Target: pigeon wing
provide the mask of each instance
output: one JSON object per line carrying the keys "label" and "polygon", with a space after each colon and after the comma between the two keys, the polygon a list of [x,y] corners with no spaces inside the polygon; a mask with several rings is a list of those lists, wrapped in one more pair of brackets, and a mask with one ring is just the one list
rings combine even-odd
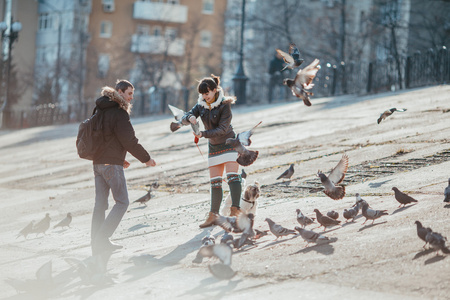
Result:
{"label": "pigeon wing", "polygon": [[303,69],[301,69],[298,71],[294,80],[296,85],[298,86],[302,86],[306,88],[312,88],[311,84],[317,73],[319,69],[318,65],[319,65],[320,61],[316,58],[312,63]]}
{"label": "pigeon wing", "polygon": [[291,55],[279,49],[276,49],[277,53],[283,57],[283,59],[287,64],[292,65],[294,62],[294,60]]}
{"label": "pigeon wing", "polygon": [[331,180],[334,184],[338,184],[342,182],[348,169],[348,156],[344,153],[341,159],[337,165],[333,168],[328,176],[328,179]]}
{"label": "pigeon wing", "polygon": [[175,118],[175,120],[180,121],[181,119],[185,113],[184,111],[180,109],[169,104],[168,106],[172,113]]}

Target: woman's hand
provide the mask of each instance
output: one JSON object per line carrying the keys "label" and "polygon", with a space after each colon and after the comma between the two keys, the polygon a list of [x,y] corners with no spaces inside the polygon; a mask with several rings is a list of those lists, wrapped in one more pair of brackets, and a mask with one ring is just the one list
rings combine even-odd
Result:
{"label": "woman's hand", "polygon": [[197,122],[197,121],[196,117],[192,115],[191,117],[190,115],[189,122],[195,125]]}
{"label": "woman's hand", "polygon": [[195,132],[193,132],[194,136],[197,138],[201,138],[202,136],[202,132],[200,131],[199,135],[195,134]]}

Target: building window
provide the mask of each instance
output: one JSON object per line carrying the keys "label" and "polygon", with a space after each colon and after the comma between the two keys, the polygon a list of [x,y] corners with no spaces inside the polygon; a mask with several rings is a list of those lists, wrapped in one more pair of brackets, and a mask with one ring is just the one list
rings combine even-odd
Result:
{"label": "building window", "polygon": [[39,30],[45,30],[52,29],[53,27],[53,20],[52,15],[51,15],[48,13],[43,13],[39,15]]}
{"label": "building window", "polygon": [[207,48],[211,47],[212,43],[212,33],[209,31],[202,30],[200,34],[200,46],[203,47],[207,47]]}
{"label": "building window", "polygon": [[205,14],[213,14],[214,12],[214,0],[203,0],[203,7],[202,12]]}
{"label": "building window", "polygon": [[136,33],[139,35],[149,35],[150,33],[150,27],[151,26],[147,25],[138,24],[137,26]]}
{"label": "building window", "polygon": [[165,38],[171,41],[175,39],[177,36],[177,29],[175,28],[170,27],[166,27],[165,32]]}
{"label": "building window", "polygon": [[161,36],[162,28],[159,26],[153,26],[153,35],[156,36]]}
{"label": "building window", "polygon": [[110,21],[102,21],[100,25],[100,37],[103,38],[110,38],[112,35],[112,22]]}
{"label": "building window", "polygon": [[104,78],[106,77],[109,70],[110,64],[110,59],[108,54],[104,54],[100,53],[98,59],[98,77],[100,78]]}

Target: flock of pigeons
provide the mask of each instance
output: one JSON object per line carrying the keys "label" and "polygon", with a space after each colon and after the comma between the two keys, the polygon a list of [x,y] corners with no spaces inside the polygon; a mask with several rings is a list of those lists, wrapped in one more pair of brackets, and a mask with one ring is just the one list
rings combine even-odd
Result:
{"label": "flock of pigeons", "polygon": [[[46,213],[45,217],[37,223],[33,220],[19,232],[16,238],[22,236],[26,239],[29,234],[35,233],[36,238],[40,233],[45,234],[46,234],[46,232],[50,227],[50,223],[51,219],[49,213]],[[64,219],[58,223],[53,227],[55,228],[62,227],[60,228],[69,227],[72,221],[72,215],[69,211]]]}

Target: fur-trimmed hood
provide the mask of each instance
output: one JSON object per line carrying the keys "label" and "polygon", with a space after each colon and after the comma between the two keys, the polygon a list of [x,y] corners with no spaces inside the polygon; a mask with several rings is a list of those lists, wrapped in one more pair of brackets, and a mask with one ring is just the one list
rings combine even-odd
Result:
{"label": "fur-trimmed hood", "polygon": [[224,96],[223,91],[220,87],[218,90],[219,94],[217,100],[214,102],[209,106],[207,102],[204,99],[202,95],[203,94],[199,94],[198,100],[198,104],[202,106],[207,109],[212,109],[217,107],[220,106],[221,103],[229,103],[234,104],[236,100],[236,98],[231,96]]}
{"label": "fur-trimmed hood", "polygon": [[[120,105],[119,106],[120,108],[124,110],[129,114],[131,113],[132,104],[127,102],[123,97],[119,95],[119,94],[114,88],[107,86],[106,86],[102,88],[101,95],[109,98],[109,101],[115,102]],[[106,107],[110,106],[106,103],[95,103],[102,108],[101,105]]]}

